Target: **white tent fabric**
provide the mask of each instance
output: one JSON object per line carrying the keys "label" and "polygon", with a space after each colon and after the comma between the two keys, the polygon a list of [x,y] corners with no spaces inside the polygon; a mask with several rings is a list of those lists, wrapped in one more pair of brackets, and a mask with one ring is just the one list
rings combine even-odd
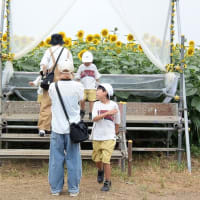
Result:
{"label": "white tent fabric", "polygon": [[[164,46],[165,48],[164,55],[160,56],[163,36],[169,4],[169,0],[162,1],[158,0],[147,1],[143,0],[138,1],[136,0],[83,0],[85,1],[77,0],[56,0],[58,1],[50,0],[11,0],[11,14],[12,28],[11,47],[12,51],[15,55],[15,60],[20,58],[36,46],[41,41],[50,34],[57,31],[60,23],[62,26],[62,30],[68,34],[69,30],[74,28],[73,24],[76,24],[78,18],[80,28],[73,31],[77,31],[83,27],[93,26],[94,23],[98,23],[98,27],[101,27],[98,32],[108,24],[109,19],[112,19],[112,26],[117,27],[122,24],[127,30],[126,34],[131,32],[142,46],[145,53],[154,64],[162,70],[165,70],[165,66],[169,61],[169,43],[166,42]],[[144,14],[149,17],[144,19],[143,14],[144,7],[149,7],[148,13]],[[77,9],[80,4],[87,5],[87,10],[83,9],[79,9],[77,13]],[[104,10],[101,10],[101,15],[104,15],[104,17],[98,15],[101,4],[104,4]],[[109,12],[106,12],[106,8],[110,8]],[[158,5],[160,9],[156,9]],[[156,4],[156,7],[152,6]]]}
{"label": "white tent fabric", "polygon": [[[134,35],[137,40],[141,45],[144,51],[150,60],[158,67],[165,72],[165,67],[169,62],[169,40],[164,40],[162,41],[165,31],[169,32],[169,29],[165,30],[165,24],[169,25],[167,19],[169,7],[171,1],[162,1],[158,0],[146,1],[137,1],[137,4],[135,1],[123,0],[124,1],[118,0],[111,0],[112,5],[113,5],[116,12],[120,15],[121,19],[128,28]],[[143,10],[144,6],[152,9],[144,10],[146,11],[145,15],[149,18],[143,19]],[[153,5],[157,5],[160,9],[153,9]],[[162,51],[163,48],[163,53]],[[169,39],[169,35],[168,38]]]}
{"label": "white tent fabric", "polygon": [[61,0],[54,1],[52,0],[42,0],[44,1],[36,0],[29,1],[23,0],[11,0],[11,28],[12,32],[11,37],[11,50],[15,55],[14,59],[18,59],[20,58],[30,51],[40,43],[43,39],[49,35],[49,34],[59,23],[70,10],[76,2],[76,0],[67,0],[69,1]]}

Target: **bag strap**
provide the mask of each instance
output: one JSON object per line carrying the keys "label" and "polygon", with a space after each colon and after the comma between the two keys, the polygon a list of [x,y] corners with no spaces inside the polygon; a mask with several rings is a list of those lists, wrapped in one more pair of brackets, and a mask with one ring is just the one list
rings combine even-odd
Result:
{"label": "bag strap", "polygon": [[64,49],[64,47],[63,47],[60,52],[58,56],[55,64],[52,71],[53,73],[57,65],[59,59]]}
{"label": "bag strap", "polygon": [[61,104],[65,115],[67,120],[69,123],[70,125],[69,116],[68,115],[65,107],[64,104],[60,91],[58,87],[58,82],[56,82],[55,85],[56,90]]}
{"label": "bag strap", "polygon": [[49,48],[50,53],[53,61],[54,66],[56,62],[55,60],[55,57],[54,56],[51,48]]}

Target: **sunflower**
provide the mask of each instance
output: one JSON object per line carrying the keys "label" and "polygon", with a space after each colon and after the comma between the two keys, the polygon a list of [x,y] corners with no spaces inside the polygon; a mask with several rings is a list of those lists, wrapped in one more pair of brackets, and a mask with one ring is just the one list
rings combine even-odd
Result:
{"label": "sunflower", "polygon": [[171,30],[171,34],[174,35],[175,33],[175,31],[173,30]]}
{"label": "sunflower", "polygon": [[45,42],[43,41],[42,41],[39,43],[39,47],[41,47],[45,46]]}
{"label": "sunflower", "polygon": [[87,44],[88,43],[93,41],[93,36],[94,35],[91,34],[87,35],[86,40]]}
{"label": "sunflower", "polygon": [[100,40],[99,40],[95,38],[94,38],[92,42],[94,43],[92,44],[98,45],[100,42]]}
{"label": "sunflower", "polygon": [[134,40],[134,36],[132,34],[128,34],[127,37],[128,42],[129,41],[133,41]]}
{"label": "sunflower", "polygon": [[82,30],[80,30],[78,31],[76,36],[80,39],[82,39],[84,35],[84,31]]}
{"label": "sunflower", "polygon": [[101,34],[103,37],[107,37],[109,33],[108,29],[102,29]]}
{"label": "sunflower", "polygon": [[121,47],[122,46],[122,42],[121,41],[117,41],[116,44],[117,47]]}
{"label": "sunflower", "polygon": [[196,46],[195,45],[195,42],[192,40],[189,41],[189,46],[192,47]]}
{"label": "sunflower", "polygon": [[100,34],[96,33],[98,34],[94,34],[93,37],[99,40],[101,39],[101,38]]}
{"label": "sunflower", "polygon": [[117,36],[115,35],[110,35],[110,40],[109,38],[110,42],[112,42],[113,43],[117,41]]}
{"label": "sunflower", "polygon": [[143,52],[143,50],[141,46],[142,45],[138,45],[138,50],[141,52]]}
{"label": "sunflower", "polygon": [[187,51],[187,56],[193,56],[194,52],[194,48],[193,47],[189,47]]}
{"label": "sunflower", "polygon": [[51,40],[51,37],[48,37],[45,41],[45,45],[48,46]]}
{"label": "sunflower", "polygon": [[63,39],[66,38],[66,33],[64,32],[59,32],[59,33],[62,37]]}
{"label": "sunflower", "polygon": [[79,42],[75,41],[74,40],[73,45],[78,45],[78,43]]}
{"label": "sunflower", "polygon": [[71,47],[72,45],[72,39],[70,38],[64,38],[64,42],[67,47]]}
{"label": "sunflower", "polygon": [[5,50],[7,47],[7,45],[6,44],[2,44],[2,46]]}
{"label": "sunflower", "polygon": [[91,46],[87,49],[91,51],[96,51],[96,48],[92,46]]}
{"label": "sunflower", "polygon": [[116,51],[117,54],[120,54],[121,52],[120,48],[119,50],[118,48]]}
{"label": "sunflower", "polygon": [[131,42],[133,43],[128,43],[126,44],[126,48],[130,48],[130,49],[134,47],[136,44],[137,43],[135,43]]}
{"label": "sunflower", "polygon": [[82,57],[83,53],[84,53],[88,50],[84,49],[82,50],[78,53],[78,57],[81,61],[82,59]]}
{"label": "sunflower", "polygon": [[7,41],[7,33],[4,33],[2,37],[2,38],[4,42]]}

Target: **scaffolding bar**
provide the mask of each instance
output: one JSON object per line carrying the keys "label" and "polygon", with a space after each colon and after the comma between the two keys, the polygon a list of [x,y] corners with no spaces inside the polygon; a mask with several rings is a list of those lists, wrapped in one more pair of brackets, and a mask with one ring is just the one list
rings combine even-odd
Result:
{"label": "scaffolding bar", "polygon": [[[189,129],[188,125],[188,121],[187,104],[186,97],[185,80],[184,73],[183,73],[181,73],[180,79],[181,77],[181,82],[180,82],[182,85],[182,91],[181,95],[183,100],[184,119],[185,131],[185,139],[186,147],[187,163],[188,170],[191,174],[191,163],[190,146],[189,137],[189,133],[188,129]],[[184,44],[185,38],[183,34],[181,37],[181,68],[183,72],[184,72],[184,61],[183,63],[184,57]]]}
{"label": "scaffolding bar", "polygon": [[[2,133],[2,40],[0,40],[0,137]],[[1,16],[0,27],[0,38],[2,38],[3,33],[4,23],[5,7],[5,0],[2,0]],[[0,147],[1,149],[1,145],[0,143]]]}

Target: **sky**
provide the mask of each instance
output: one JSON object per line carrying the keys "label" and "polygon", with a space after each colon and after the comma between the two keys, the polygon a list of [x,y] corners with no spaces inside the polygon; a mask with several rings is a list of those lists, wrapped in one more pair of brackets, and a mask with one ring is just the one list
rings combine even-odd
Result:
{"label": "sky", "polygon": [[[139,36],[147,32],[161,39],[163,34],[168,10],[169,0],[121,0],[122,1],[128,4],[124,5],[125,19],[129,19],[129,28],[125,25],[123,20],[116,13],[108,2],[110,0],[76,0],[78,1],[69,0],[12,0],[13,4],[12,10],[13,28],[14,34],[32,36],[41,35],[48,31],[51,26],[55,23],[56,19],[66,8],[66,2],[75,2],[72,8],[69,12],[51,32],[65,31],[68,36],[74,38],[77,31],[83,29],[87,34],[100,32],[104,28],[112,30],[116,27],[119,29],[118,34],[122,41],[130,31],[130,26]],[[200,44],[200,1],[198,0],[179,0],[180,4],[180,13],[182,34],[184,34],[188,40],[194,40],[196,44]],[[114,0],[119,2],[120,0]]]}

